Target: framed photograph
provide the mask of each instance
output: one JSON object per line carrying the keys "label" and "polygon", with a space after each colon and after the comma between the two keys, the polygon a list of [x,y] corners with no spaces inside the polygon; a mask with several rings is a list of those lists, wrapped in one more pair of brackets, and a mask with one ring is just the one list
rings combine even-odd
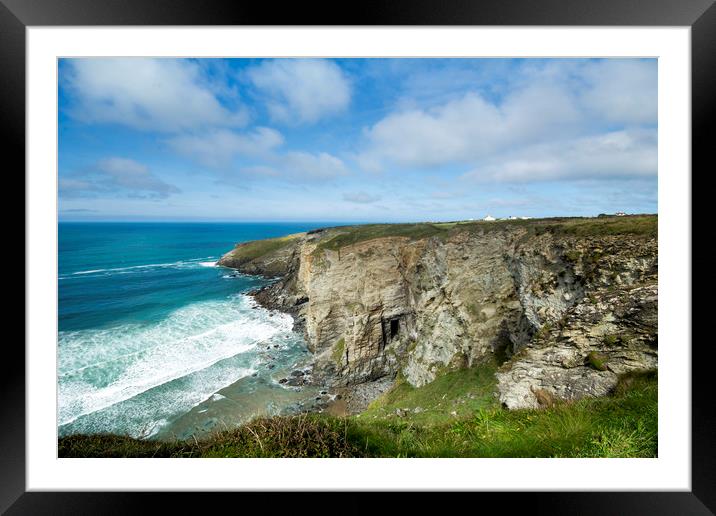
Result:
{"label": "framed photograph", "polygon": [[8,350],[4,389],[0,507],[9,514],[130,512],[141,502],[127,491],[415,491],[520,492],[524,504],[549,503],[549,513],[710,514],[714,509],[713,405],[704,386],[709,359],[692,337],[692,232],[702,218],[692,214],[692,170],[706,163],[712,108],[715,9],[710,1],[666,2],[650,8],[623,3],[489,3],[469,7],[392,4],[367,8],[348,20],[209,3],[200,10],[188,2],[156,3],[2,2],[3,113],[26,190],[25,349]]}

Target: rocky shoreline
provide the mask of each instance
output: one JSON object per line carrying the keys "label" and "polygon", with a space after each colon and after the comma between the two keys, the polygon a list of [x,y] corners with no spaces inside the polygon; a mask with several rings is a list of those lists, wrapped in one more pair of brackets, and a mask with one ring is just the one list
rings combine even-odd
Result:
{"label": "rocky shoreline", "polygon": [[[395,383],[395,377],[387,376],[370,382],[348,386],[342,386],[333,384],[325,378],[315,378],[313,374],[315,364],[311,363],[299,369],[292,370],[289,374],[278,379],[278,383],[284,386],[298,388],[309,386],[321,388],[320,395],[310,400],[296,404],[286,408],[284,415],[289,415],[304,412],[328,413],[335,416],[344,416],[358,414],[367,409],[370,403],[389,390]],[[275,310],[290,315],[293,320],[293,331],[300,333],[307,339],[305,319],[301,313],[301,302],[289,307],[278,300],[281,292],[285,287],[284,278],[266,277],[275,281],[268,285],[247,292],[257,303],[261,307],[270,311]]]}

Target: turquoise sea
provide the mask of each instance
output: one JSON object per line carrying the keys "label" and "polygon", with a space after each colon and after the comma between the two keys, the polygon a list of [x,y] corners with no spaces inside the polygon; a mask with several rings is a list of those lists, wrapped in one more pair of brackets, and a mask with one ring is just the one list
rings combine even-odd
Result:
{"label": "turquoise sea", "polygon": [[58,268],[58,434],[110,432],[140,437],[182,437],[240,423],[255,414],[277,414],[315,393],[286,388],[277,379],[310,358],[301,336],[292,331],[292,317],[258,307],[244,292],[268,283],[266,279],[245,275],[214,265],[218,258],[239,242],[285,235],[331,224],[320,223],[59,223]]}

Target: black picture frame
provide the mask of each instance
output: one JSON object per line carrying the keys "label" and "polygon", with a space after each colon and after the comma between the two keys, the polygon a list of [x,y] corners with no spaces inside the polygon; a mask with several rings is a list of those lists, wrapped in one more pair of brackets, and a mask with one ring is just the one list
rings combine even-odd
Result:
{"label": "black picture frame", "polygon": [[[716,82],[716,7],[713,0],[599,0],[504,0],[458,1],[398,0],[371,3],[341,4],[304,3],[280,4],[229,1],[153,0],[0,0],[0,114],[6,163],[11,156],[15,171],[25,168],[25,29],[29,26],[138,25],[410,25],[612,26],[691,26],[692,122],[692,170],[683,172],[691,175],[693,195],[706,195],[706,189],[693,189],[693,180],[706,174],[716,129],[714,121]],[[716,509],[716,452],[714,444],[714,406],[709,380],[714,361],[710,359],[711,339],[698,340],[693,332],[692,355],[692,492],[483,493],[459,495],[479,498],[480,505],[492,499],[504,509],[518,506],[537,514],[712,514]],[[191,502],[221,508],[228,496],[241,497],[243,508],[269,503],[259,494],[203,494],[190,497],[185,493],[142,494],[110,493],[25,492],[25,357],[17,339],[7,339],[3,351],[6,361],[0,375],[0,511],[9,514],[124,514],[139,511],[156,500],[168,511],[172,505],[188,511]],[[364,513],[374,507],[373,494],[344,493],[338,502],[342,512]],[[705,201],[700,204],[692,194],[692,234],[711,235],[703,220]],[[306,507],[305,494],[294,493],[289,500],[271,495],[271,511]],[[699,304],[692,298],[692,321],[708,320],[708,304]],[[706,262],[692,254],[692,272]],[[412,494],[412,503],[423,504],[423,495]],[[454,500],[451,504],[476,504],[475,500]],[[9,216],[6,221],[17,220],[17,209]],[[24,182],[13,186],[24,190]]]}

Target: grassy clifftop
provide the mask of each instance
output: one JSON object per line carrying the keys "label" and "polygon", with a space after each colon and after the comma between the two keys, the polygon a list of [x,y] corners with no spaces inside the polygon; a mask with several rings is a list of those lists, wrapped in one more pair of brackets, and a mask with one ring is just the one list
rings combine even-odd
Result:
{"label": "grassy clifftop", "polygon": [[444,237],[463,231],[482,232],[502,231],[517,228],[523,228],[533,234],[553,233],[558,235],[593,236],[624,235],[637,235],[656,238],[658,229],[658,215],[634,215],[621,217],[611,216],[592,218],[552,218],[520,220],[478,221],[465,221],[405,224],[375,224],[334,228],[334,237],[329,233],[319,245],[319,249],[329,249],[334,250],[363,241],[386,237],[405,237],[413,240],[435,236]]}
{"label": "grassy clifftop", "polygon": [[362,415],[341,418],[317,414],[259,419],[234,430],[220,432],[205,440],[164,442],[134,440],[128,437],[102,435],[65,437],[59,440],[59,457],[653,457],[657,455],[657,381],[654,373],[632,374],[622,378],[613,396],[551,405],[539,410],[506,410],[499,407],[491,394],[494,387],[491,365],[452,372],[419,389],[402,383],[378,400]]}
{"label": "grassy clifftop", "polygon": [[[317,233],[318,244],[315,253],[325,250],[336,250],[361,242],[380,238],[399,237],[415,240],[432,237],[446,238],[462,231],[479,232],[490,232],[521,228],[532,234],[552,233],[558,235],[571,235],[579,237],[618,235],[635,235],[647,237],[656,237],[658,230],[658,215],[633,215],[624,217],[609,216],[593,218],[574,217],[519,220],[434,222],[413,223],[370,224],[327,228]],[[307,233],[298,233],[282,237],[248,242],[239,244],[222,258],[219,263],[229,267],[250,269],[261,260],[279,257],[290,245],[298,242]]]}
{"label": "grassy clifftop", "polygon": [[275,252],[284,248],[293,242],[298,238],[306,234],[304,233],[297,233],[281,237],[259,240],[238,244],[231,252],[226,255],[239,264],[249,262],[266,255]]}
{"label": "grassy clifftop", "polygon": [[541,219],[536,227],[559,234],[582,236],[634,235],[649,237],[656,237],[658,233],[658,215],[634,215],[620,217],[612,216],[592,218]]}
{"label": "grassy clifftop", "polygon": [[238,244],[234,249],[222,256],[218,263],[222,266],[239,269],[247,273],[268,276],[277,276],[285,274],[290,261],[292,251],[295,247],[295,243],[307,233],[297,233],[281,237],[247,242]]}

